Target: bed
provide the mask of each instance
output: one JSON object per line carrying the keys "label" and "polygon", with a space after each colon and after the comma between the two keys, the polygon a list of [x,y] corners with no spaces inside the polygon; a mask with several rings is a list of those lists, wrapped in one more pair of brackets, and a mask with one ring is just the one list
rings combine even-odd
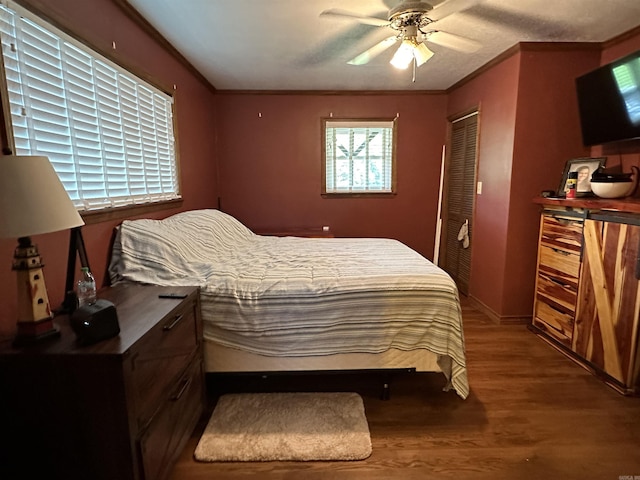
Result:
{"label": "bed", "polygon": [[377,369],[412,369],[429,372],[442,372],[445,377],[445,389],[453,389],[463,399],[469,394],[461,311],[456,285],[445,272],[404,244],[393,239],[276,237],[255,234],[236,219],[218,210],[210,209],[183,212],[161,220],[142,219],[124,221],[117,230],[109,270],[112,283],[127,281],[171,286],[198,285],[200,289],[205,346],[205,363],[207,372],[275,372]]}

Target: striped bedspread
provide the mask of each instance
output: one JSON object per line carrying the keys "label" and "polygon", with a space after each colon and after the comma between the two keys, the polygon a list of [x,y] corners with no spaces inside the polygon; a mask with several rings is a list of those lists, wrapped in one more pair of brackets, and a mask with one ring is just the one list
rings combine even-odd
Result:
{"label": "striped bedspread", "polygon": [[461,313],[456,285],[447,274],[410,248],[395,240],[362,238],[356,239],[273,237],[256,235],[232,217],[216,210],[201,210],[178,214],[163,220],[144,220],[124,221],[120,227],[110,268],[113,281],[125,280],[164,285],[200,285],[205,338],[226,346],[269,356],[304,356],[354,352],[379,353],[393,347],[403,350],[423,348],[438,354],[439,365],[458,394],[465,399],[468,392]]}

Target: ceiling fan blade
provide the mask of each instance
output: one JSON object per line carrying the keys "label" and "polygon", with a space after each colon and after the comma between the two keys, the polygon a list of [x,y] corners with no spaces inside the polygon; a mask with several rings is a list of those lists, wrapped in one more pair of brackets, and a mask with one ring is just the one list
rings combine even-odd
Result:
{"label": "ceiling fan blade", "polygon": [[376,26],[387,26],[391,23],[387,19],[383,19],[375,17],[368,16],[344,10],[338,9],[331,9],[321,12],[320,15],[322,17],[331,17],[343,19],[356,21],[364,24]]}
{"label": "ceiling fan blade", "polygon": [[473,53],[479,50],[482,46],[482,44],[474,40],[455,34],[437,30],[428,34],[426,38],[427,41],[465,53]]}
{"label": "ceiling fan blade", "polygon": [[366,64],[371,60],[383,52],[397,42],[397,36],[390,36],[380,42],[367,50],[358,55],[351,60],[346,63],[353,65],[362,65]]}
{"label": "ceiling fan blade", "polygon": [[435,21],[440,20],[454,13],[460,12],[468,9],[484,1],[485,0],[445,0],[445,1],[436,6],[428,13],[428,17]]}

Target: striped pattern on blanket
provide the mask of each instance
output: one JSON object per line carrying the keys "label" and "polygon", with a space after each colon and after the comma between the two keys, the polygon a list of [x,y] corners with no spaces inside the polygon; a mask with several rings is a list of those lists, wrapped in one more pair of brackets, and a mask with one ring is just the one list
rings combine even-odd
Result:
{"label": "striped pattern on blanket", "polygon": [[124,221],[120,228],[111,267],[112,279],[167,285],[200,285],[205,337],[226,346],[269,356],[304,356],[354,352],[379,353],[394,348],[405,350],[425,348],[439,355],[439,365],[458,394],[465,399],[468,393],[461,313],[456,285],[446,273],[410,248],[395,240],[363,238],[358,239],[275,237],[255,235],[232,217],[214,209],[180,213],[164,220]]}

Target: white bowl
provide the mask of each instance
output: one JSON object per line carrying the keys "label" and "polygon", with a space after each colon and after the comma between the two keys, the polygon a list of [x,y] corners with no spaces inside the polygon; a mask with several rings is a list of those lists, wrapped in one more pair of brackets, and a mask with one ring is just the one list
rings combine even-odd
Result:
{"label": "white bowl", "polygon": [[619,198],[627,196],[633,192],[635,184],[633,181],[623,182],[595,182],[591,181],[591,188],[594,194],[602,198]]}

